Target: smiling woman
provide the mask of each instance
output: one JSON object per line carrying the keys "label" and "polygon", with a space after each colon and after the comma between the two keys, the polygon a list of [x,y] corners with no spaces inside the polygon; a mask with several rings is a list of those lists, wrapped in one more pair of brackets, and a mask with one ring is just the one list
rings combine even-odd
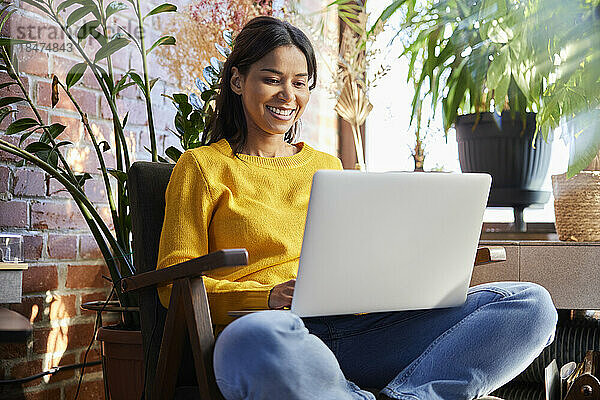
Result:
{"label": "smiling woman", "polygon": [[[214,347],[214,369],[217,385],[226,399],[262,400],[281,398],[292,400],[333,399],[375,399],[374,394],[360,387],[381,390],[380,398],[445,400],[470,399],[486,394],[518,374],[552,339],[557,315],[547,291],[537,285],[505,283],[472,287],[463,306],[445,309],[302,318],[282,309],[290,306],[294,290],[313,175],[320,169],[341,169],[341,161],[302,142],[293,143],[299,121],[316,81],[315,57],[310,42],[298,28],[276,18],[260,17],[249,22],[235,39],[235,46],[225,62],[212,132],[202,146],[184,152],[173,169],[165,195],[165,210],[158,255],[158,268],[165,268],[223,249],[247,249],[248,265],[212,269],[203,274],[212,320],[219,335]],[[237,310],[263,310],[234,320],[229,312]],[[170,288],[158,288],[162,305],[169,305]]]}
{"label": "smiling woman", "polygon": [[203,144],[210,145],[226,137],[235,154],[261,155],[270,157],[291,155],[299,151],[298,147],[291,145],[298,131],[298,122],[304,111],[310,97],[310,91],[315,88],[317,79],[316,62],[314,51],[307,37],[299,29],[284,21],[269,17],[257,17],[244,27],[244,33],[236,37],[235,47],[224,64],[219,96],[216,102],[216,113],[211,134],[202,138]]}
{"label": "smiling woman", "polygon": [[[307,83],[308,75],[308,69],[305,56],[297,47],[290,45],[276,48],[251,66],[246,75],[242,75],[237,67],[232,67],[232,75],[230,83],[232,91],[241,97],[247,124],[247,144],[242,152],[246,154],[272,157],[295,154],[298,150],[293,146],[287,146],[281,149],[276,148],[282,142],[277,136],[288,132],[298,120],[304,111],[310,95]],[[260,142],[271,143],[272,155],[262,154],[257,150]]]}

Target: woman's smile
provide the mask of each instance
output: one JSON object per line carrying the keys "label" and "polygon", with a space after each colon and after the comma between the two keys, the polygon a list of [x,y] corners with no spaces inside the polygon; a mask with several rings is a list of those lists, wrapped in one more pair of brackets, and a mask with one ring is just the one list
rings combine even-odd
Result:
{"label": "woman's smile", "polygon": [[308,67],[305,55],[296,47],[291,45],[277,47],[251,66],[245,75],[240,74],[236,67],[231,68],[233,72],[231,83],[232,90],[241,97],[247,125],[248,137],[259,137],[265,135],[282,135],[289,131],[298,120],[304,111],[310,97],[310,92],[308,86]]}
{"label": "woman's smile", "polygon": [[296,109],[294,108],[285,108],[277,107],[266,105],[267,110],[272,114],[274,118],[281,120],[287,121],[291,120]]}

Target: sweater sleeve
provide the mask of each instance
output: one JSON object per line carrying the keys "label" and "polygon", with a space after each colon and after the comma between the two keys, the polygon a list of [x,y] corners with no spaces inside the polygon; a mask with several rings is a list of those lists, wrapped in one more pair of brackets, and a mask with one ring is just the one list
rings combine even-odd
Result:
{"label": "sweater sleeve", "polygon": [[[181,156],[173,170],[165,195],[165,214],[160,241],[157,268],[163,268],[208,254],[208,230],[215,203],[201,167],[192,153],[188,151]],[[274,285],[265,285],[253,281],[235,282],[210,278],[205,276],[204,281],[209,301],[213,323],[224,324],[231,322],[231,318],[227,316],[227,311],[239,309],[268,309],[268,299],[270,291]],[[157,288],[162,305],[168,307],[172,284]]]}

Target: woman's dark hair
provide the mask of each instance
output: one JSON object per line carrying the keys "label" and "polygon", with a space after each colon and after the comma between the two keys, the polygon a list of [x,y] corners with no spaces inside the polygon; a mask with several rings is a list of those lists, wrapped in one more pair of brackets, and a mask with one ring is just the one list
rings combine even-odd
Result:
{"label": "woman's dark hair", "polygon": [[[317,77],[317,67],[314,51],[311,43],[303,32],[289,23],[270,16],[260,16],[249,21],[235,38],[233,50],[224,63],[210,134],[203,137],[201,141],[203,146],[214,143],[224,138],[228,140],[235,156],[245,147],[247,139],[247,127],[241,97],[233,92],[230,86],[232,74],[232,67],[236,67],[241,75],[246,75],[251,65],[278,47],[292,45],[298,48],[305,55],[308,68],[309,91],[315,88]],[[292,143],[298,130],[297,121],[292,128],[284,134],[284,140],[288,143]]]}

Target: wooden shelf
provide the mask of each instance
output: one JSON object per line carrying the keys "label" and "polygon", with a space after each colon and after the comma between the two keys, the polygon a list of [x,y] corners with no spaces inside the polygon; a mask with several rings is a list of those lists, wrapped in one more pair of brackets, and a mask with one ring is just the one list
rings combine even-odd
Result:
{"label": "wooden shelf", "polygon": [[28,263],[14,263],[0,262],[0,270],[23,270],[28,269]]}

